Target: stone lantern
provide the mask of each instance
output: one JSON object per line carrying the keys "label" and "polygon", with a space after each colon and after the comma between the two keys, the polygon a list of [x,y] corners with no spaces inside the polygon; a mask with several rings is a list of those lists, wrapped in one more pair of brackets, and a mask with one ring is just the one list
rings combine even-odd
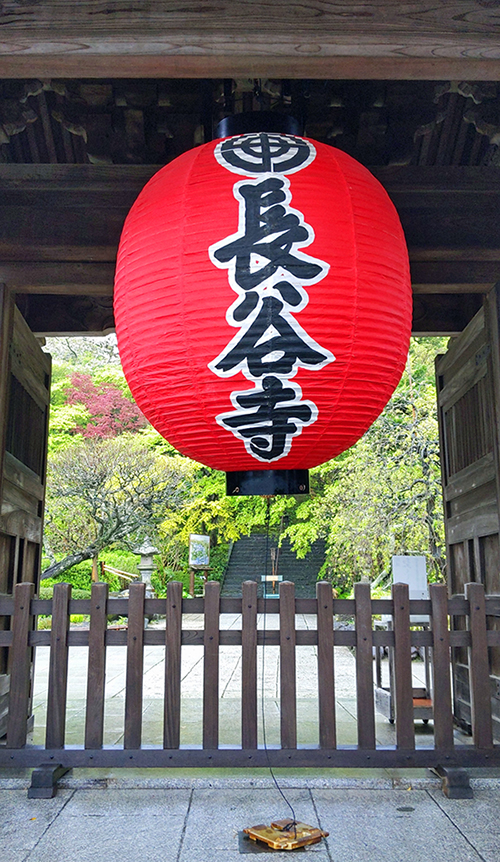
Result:
{"label": "stone lantern", "polygon": [[151,584],[151,577],[155,567],[153,555],[159,553],[158,549],[154,546],[150,539],[146,537],[141,545],[135,548],[135,553],[141,556],[138,566],[140,579],[146,586],[146,598],[154,597],[154,591]]}

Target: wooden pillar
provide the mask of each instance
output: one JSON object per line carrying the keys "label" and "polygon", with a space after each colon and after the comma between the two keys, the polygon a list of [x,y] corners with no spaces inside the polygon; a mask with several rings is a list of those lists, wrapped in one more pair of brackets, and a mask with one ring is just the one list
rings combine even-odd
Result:
{"label": "wooden pillar", "polygon": [[8,406],[10,387],[10,371],[9,350],[12,339],[14,303],[12,296],[4,284],[0,284],[0,502],[2,499],[3,467],[7,426]]}
{"label": "wooden pillar", "polygon": [[[486,297],[484,306],[486,323],[491,349],[490,359],[491,363],[492,387],[492,397],[490,407],[492,413],[493,447],[494,456],[497,494],[497,511],[500,511],[500,282],[498,282]],[[476,565],[476,571],[481,571],[481,562],[479,550],[479,542],[477,537],[475,543],[477,550],[478,561]],[[494,587],[500,586],[500,576],[498,582]]]}
{"label": "wooden pillar", "polygon": [[[5,285],[0,284],[0,511],[3,497],[3,485],[4,459],[7,427],[9,392],[10,394],[10,371],[9,350],[12,339],[13,325],[13,299]],[[6,592],[8,587],[8,574],[11,563],[11,555],[16,552],[16,547],[12,548],[10,540],[0,538],[0,592]],[[8,697],[7,660],[7,650],[0,649],[0,709]],[[0,631],[9,627],[8,617],[1,617],[0,622]],[[0,731],[5,733],[5,720],[0,719]]]}

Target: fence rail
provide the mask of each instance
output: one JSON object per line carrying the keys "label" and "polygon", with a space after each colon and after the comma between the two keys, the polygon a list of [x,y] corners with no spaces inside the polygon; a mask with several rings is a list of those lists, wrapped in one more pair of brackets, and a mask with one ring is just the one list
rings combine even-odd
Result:
{"label": "fence rail", "polygon": [[[317,599],[295,599],[293,582],[281,582],[278,600],[257,599],[257,583],[244,582],[241,598],[221,598],[218,582],[207,582],[204,598],[183,599],[181,583],[170,583],[166,599],[145,599],[145,584],[131,584],[128,599],[109,598],[107,584],[94,583],[90,600],[72,600],[70,585],[57,584],[52,601],[35,599],[32,584],[17,584],[14,598],[0,598],[0,616],[11,617],[10,631],[0,631],[0,646],[10,649],[10,696],[6,744],[0,747],[0,766],[37,766],[51,759],[66,766],[264,766],[270,763],[277,766],[449,766],[500,765],[500,747],[493,743],[488,649],[500,646],[500,631],[488,629],[488,617],[500,617],[500,596],[486,597],[481,584],[467,584],[465,596],[448,597],[444,585],[430,585],[430,600],[410,601],[406,584],[394,584],[391,599],[372,600],[368,584],[356,584],[354,600],[334,600],[329,583],[317,583]],[[180,746],[181,672],[182,646],[203,644],[203,746],[186,748]],[[258,746],[257,646],[279,646],[280,664],[280,748]],[[219,668],[220,646],[241,646],[241,747],[219,746]],[[156,746],[141,746],[144,648],[147,644],[165,647],[165,676],[163,737]],[[305,747],[297,745],[297,681],[296,646],[317,646],[319,746]],[[335,646],[355,647],[358,746],[338,746],[335,716]],[[126,647],[124,747],[103,747],[106,651],[107,646]],[[415,747],[411,655],[412,645],[432,649],[434,747]],[[395,746],[376,746],[373,674],[373,646],[394,650]],[[89,647],[84,748],[65,746],[66,699],[68,684],[68,649],[73,646]],[[449,652],[452,647],[468,647],[473,735],[469,744],[457,744],[454,738]],[[30,698],[32,648],[50,645],[45,746],[27,746],[27,721]],[[204,626],[198,631],[182,627],[183,614],[204,614]],[[317,629],[296,630],[296,614],[314,614],[317,618]],[[241,614],[240,630],[220,629],[220,614]],[[70,630],[70,614],[89,614],[89,630]],[[349,615],[356,623],[353,631],[334,630],[334,619],[338,615]],[[166,616],[165,630],[144,628],[144,619],[151,614]],[[279,616],[279,630],[257,628],[258,615]],[[373,617],[383,614],[392,616],[392,630],[374,630]],[[410,616],[429,615],[430,629],[422,631],[413,630]],[[109,615],[127,617],[128,627],[119,631],[108,628]],[[36,631],[34,619],[39,615],[52,616],[51,631]]]}

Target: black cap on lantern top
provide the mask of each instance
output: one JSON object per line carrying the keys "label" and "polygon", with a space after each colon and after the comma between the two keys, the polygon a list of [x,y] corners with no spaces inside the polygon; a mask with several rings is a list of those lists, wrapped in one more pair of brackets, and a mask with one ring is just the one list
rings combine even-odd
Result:
{"label": "black cap on lantern top", "polygon": [[230,115],[222,119],[216,127],[214,138],[223,138],[241,134],[265,132],[286,134],[300,136],[304,133],[300,124],[294,116],[268,111],[256,111]]}

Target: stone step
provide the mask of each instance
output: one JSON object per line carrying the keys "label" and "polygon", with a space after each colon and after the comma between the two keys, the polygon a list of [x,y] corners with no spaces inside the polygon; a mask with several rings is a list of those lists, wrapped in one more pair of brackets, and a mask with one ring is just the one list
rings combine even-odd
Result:
{"label": "stone step", "polygon": [[[265,535],[255,534],[240,539],[234,544],[222,587],[222,596],[241,596],[241,584],[246,580],[255,580],[259,585],[259,593],[261,593],[261,577],[265,574],[271,574],[271,548],[277,547],[274,537],[268,540]],[[286,538],[279,549],[277,573],[284,580],[292,580],[295,584],[297,597],[314,597],[316,580],[325,558],[325,546],[323,540],[318,540],[304,559],[298,559],[291,547],[289,542]]]}

